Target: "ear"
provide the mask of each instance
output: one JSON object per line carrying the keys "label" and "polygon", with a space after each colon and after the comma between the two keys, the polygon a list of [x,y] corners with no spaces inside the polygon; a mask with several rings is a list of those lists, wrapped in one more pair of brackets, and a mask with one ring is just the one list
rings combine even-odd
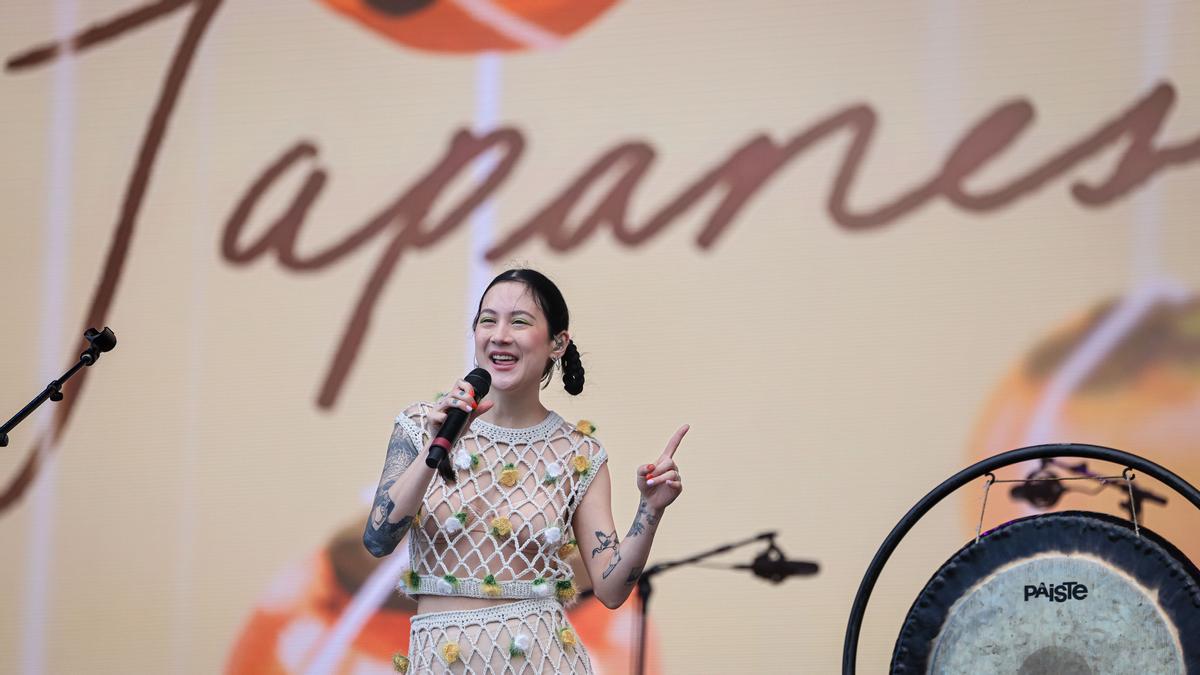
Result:
{"label": "ear", "polygon": [[570,341],[570,334],[564,330],[554,336],[552,344],[552,358],[561,358],[565,352]]}

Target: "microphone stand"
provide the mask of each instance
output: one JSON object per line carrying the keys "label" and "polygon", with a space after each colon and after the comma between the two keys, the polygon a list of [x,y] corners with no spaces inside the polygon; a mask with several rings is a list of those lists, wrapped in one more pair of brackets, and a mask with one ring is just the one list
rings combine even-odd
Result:
{"label": "microphone stand", "polygon": [[751,538],[718,547],[687,558],[655,564],[643,571],[637,582],[637,591],[640,607],[640,614],[637,637],[637,648],[634,665],[632,672],[638,675],[644,675],[645,665],[646,632],[648,608],[648,602],[653,590],[651,578],[676,567],[694,564],[711,557],[759,541],[773,541],[777,533],[772,531],[762,533]]}
{"label": "microphone stand", "polygon": [[58,402],[64,398],[61,389],[65,382],[83,367],[94,365],[102,353],[109,351],[116,346],[116,338],[110,328],[106,327],[101,331],[97,331],[93,328],[88,328],[83,335],[90,342],[89,346],[81,355],[78,362],[59,378],[51,381],[44,390],[22,409],[0,427],[0,447],[7,447],[9,440],[8,433],[46,401]]}

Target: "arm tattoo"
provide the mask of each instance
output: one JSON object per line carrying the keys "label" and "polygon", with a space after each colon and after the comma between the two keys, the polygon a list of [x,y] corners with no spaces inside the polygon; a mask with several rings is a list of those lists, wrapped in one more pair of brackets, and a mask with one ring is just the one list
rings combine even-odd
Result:
{"label": "arm tattoo", "polygon": [[621,557],[619,548],[615,548],[610,564],[602,574],[602,579],[607,579],[608,577],[618,565],[621,561]]}
{"label": "arm tattoo", "polygon": [[379,530],[388,525],[387,520],[394,508],[394,503],[388,494],[388,490],[395,481],[391,479],[385,483],[380,485],[377,491],[376,497],[372,507],[370,521],[370,528],[374,530]]}
{"label": "arm tattoo", "polygon": [[396,506],[387,491],[418,456],[418,451],[403,428],[398,423],[394,429],[388,448],[383,471],[363,537],[364,545],[373,556],[380,557],[391,553],[406,533],[412,522],[412,517],[406,516],[395,523],[389,523],[388,519]]}
{"label": "arm tattoo", "polygon": [[647,503],[642,499],[639,503],[634,522],[627,535],[628,537],[637,536],[643,534],[647,528],[655,526],[658,521],[658,517],[652,514]]}
{"label": "arm tattoo", "polygon": [[638,579],[643,571],[643,567],[637,566],[632,569],[629,574],[625,582],[626,585],[633,585]]}
{"label": "arm tattoo", "polygon": [[591,556],[593,559],[602,551],[610,549],[616,549],[619,544],[615,529],[612,533],[606,534],[600,531],[595,531],[595,535],[600,545],[592,549]]}

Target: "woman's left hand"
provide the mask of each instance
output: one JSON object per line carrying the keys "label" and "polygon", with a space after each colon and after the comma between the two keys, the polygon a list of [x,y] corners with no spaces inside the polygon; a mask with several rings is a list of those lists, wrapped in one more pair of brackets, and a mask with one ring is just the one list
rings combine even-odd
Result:
{"label": "woman's left hand", "polygon": [[691,426],[685,425],[678,429],[668,442],[664,451],[655,463],[639,466],[637,473],[637,486],[647,504],[652,508],[661,511],[673,502],[682,493],[682,479],[674,455],[680,443]]}

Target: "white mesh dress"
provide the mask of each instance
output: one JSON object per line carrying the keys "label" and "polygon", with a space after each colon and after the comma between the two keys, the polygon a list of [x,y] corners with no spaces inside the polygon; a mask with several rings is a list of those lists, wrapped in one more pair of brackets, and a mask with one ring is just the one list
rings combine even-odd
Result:
{"label": "white mesh dress", "polygon": [[[473,610],[418,614],[413,618],[410,642],[410,673],[570,673],[591,674],[589,657],[565,617],[562,605],[573,600],[576,592],[567,558],[576,545],[570,529],[572,515],[606,456],[603,446],[551,411],[543,422],[525,429],[509,429],[476,419],[452,449],[457,481],[452,485],[434,476],[409,534],[412,569],[405,572],[398,588],[405,593],[510,599],[514,602]],[[425,418],[434,406],[419,402],[395,420],[417,448],[426,448],[430,439]]]}

